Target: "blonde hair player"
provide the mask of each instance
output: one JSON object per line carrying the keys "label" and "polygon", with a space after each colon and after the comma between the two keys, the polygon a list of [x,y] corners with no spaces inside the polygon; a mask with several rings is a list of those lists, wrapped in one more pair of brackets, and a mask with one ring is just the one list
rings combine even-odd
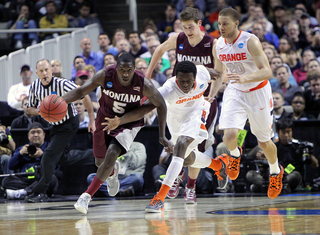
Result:
{"label": "blonde hair player", "polygon": [[242,149],[237,144],[237,134],[244,126],[247,119],[249,120],[252,133],[257,137],[259,146],[264,152],[268,160],[270,172],[270,179],[268,191],[268,197],[272,199],[276,198],[280,194],[282,187],[282,180],[284,171],[282,166],[279,166],[277,156],[277,148],[271,139],[273,136],[272,126],[273,122],[273,103],[271,87],[268,81],[272,76],[272,72],[267,58],[262,48],[260,41],[255,35],[242,31],[238,30],[239,20],[239,14],[234,8],[227,8],[219,11],[218,24],[221,36],[218,40],[214,49],[215,63],[215,69],[224,74],[222,76],[229,80],[229,84],[224,93],[222,110],[219,122],[220,124],[219,128],[224,131],[223,140],[231,154],[227,171],[230,179],[234,180],[239,176],[241,155]]}

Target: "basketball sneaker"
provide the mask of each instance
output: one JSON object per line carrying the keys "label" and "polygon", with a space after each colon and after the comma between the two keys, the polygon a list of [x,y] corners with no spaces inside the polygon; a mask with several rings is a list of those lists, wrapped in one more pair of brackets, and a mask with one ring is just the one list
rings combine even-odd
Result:
{"label": "basketball sneaker", "polygon": [[27,193],[28,192],[24,189],[16,190],[7,189],[5,190],[7,199],[11,200],[15,200],[24,199],[26,197]]}
{"label": "basketball sneaker", "polygon": [[283,186],[282,182],[284,171],[283,167],[280,164],[280,173],[277,175],[272,174],[272,175],[269,176],[269,180],[268,197],[271,199],[275,199],[281,192]]}
{"label": "basketball sneaker", "polygon": [[222,165],[221,169],[220,170],[215,172],[216,177],[217,175],[218,181],[218,188],[216,189],[225,189],[227,185],[228,181],[228,176],[226,170],[226,169],[228,165],[229,160],[229,156],[226,154],[221,154],[223,155],[219,155],[216,159],[219,159],[221,161]]}
{"label": "basketball sneaker", "polygon": [[120,186],[120,184],[118,178],[118,174],[120,170],[120,162],[118,161],[115,162],[114,170],[114,174],[112,175],[107,178],[107,187],[109,196],[114,196],[118,193]]}
{"label": "basketball sneaker", "polygon": [[167,195],[168,197],[172,199],[177,197],[179,193],[179,187],[181,183],[182,183],[185,178],[185,173],[183,169],[181,174],[181,171],[180,173],[177,178],[176,178]]}
{"label": "basketball sneaker", "polygon": [[195,186],[193,187],[195,188],[188,188],[186,185],[184,193],[184,199],[186,204],[193,204],[197,203],[196,195]]}
{"label": "basketball sneaker", "polygon": [[75,204],[74,205],[75,209],[82,213],[87,214],[89,202],[91,201],[91,195],[87,193],[83,193],[79,198]]}
{"label": "basketball sneaker", "polygon": [[146,206],[145,211],[148,212],[155,213],[159,213],[164,211],[164,203],[156,194],[153,199],[151,199],[150,203]]}
{"label": "basketball sneaker", "polygon": [[238,157],[229,156],[229,163],[227,169],[227,173],[230,179],[233,180],[237,179],[238,175],[239,177],[240,167],[240,163],[241,159],[242,149],[239,145],[238,148],[240,152],[240,156]]}

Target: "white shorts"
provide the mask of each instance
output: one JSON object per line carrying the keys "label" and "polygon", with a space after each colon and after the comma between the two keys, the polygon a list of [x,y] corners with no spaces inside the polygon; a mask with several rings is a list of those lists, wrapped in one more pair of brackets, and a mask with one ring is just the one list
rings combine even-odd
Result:
{"label": "white shorts", "polygon": [[261,88],[250,92],[243,92],[236,89],[231,86],[228,86],[224,93],[221,114],[219,121],[219,130],[234,128],[242,130],[243,129],[247,119],[249,119],[251,132],[257,137],[258,141],[263,142],[267,142],[272,138],[274,134],[272,129],[273,121],[273,103],[271,87],[268,81],[268,84]]}
{"label": "white shorts", "polygon": [[179,136],[186,136],[190,137],[195,140],[189,145],[185,155],[185,159],[189,155],[191,151],[197,147],[202,141],[208,138],[208,134],[207,130],[205,126],[207,117],[209,113],[209,108],[210,106],[208,102],[206,102],[206,105],[199,108],[198,109],[184,115],[179,115],[168,112],[167,124],[171,135],[171,140],[175,146],[177,140]]}

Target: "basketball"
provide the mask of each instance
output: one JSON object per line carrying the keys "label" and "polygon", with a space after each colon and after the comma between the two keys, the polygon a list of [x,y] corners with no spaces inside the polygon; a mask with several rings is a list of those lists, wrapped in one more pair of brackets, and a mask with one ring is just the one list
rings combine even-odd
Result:
{"label": "basketball", "polygon": [[46,121],[51,122],[58,122],[62,120],[65,116],[67,112],[68,108],[67,104],[63,98],[57,95],[53,94],[53,95],[46,96],[43,100],[40,105],[40,113],[43,119],[44,118]]}

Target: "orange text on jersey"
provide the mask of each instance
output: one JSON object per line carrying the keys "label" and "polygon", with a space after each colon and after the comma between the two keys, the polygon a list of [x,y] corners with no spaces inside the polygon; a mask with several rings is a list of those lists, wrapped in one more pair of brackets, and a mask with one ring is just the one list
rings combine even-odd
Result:
{"label": "orange text on jersey", "polygon": [[175,103],[177,104],[181,104],[185,102],[193,100],[198,99],[204,94],[204,90],[203,92],[199,94],[194,96],[191,98],[192,97],[188,98],[180,99]]}
{"label": "orange text on jersey", "polygon": [[219,58],[222,62],[225,61],[237,61],[246,60],[247,58],[246,53],[237,53],[233,54],[221,54],[220,53]]}

